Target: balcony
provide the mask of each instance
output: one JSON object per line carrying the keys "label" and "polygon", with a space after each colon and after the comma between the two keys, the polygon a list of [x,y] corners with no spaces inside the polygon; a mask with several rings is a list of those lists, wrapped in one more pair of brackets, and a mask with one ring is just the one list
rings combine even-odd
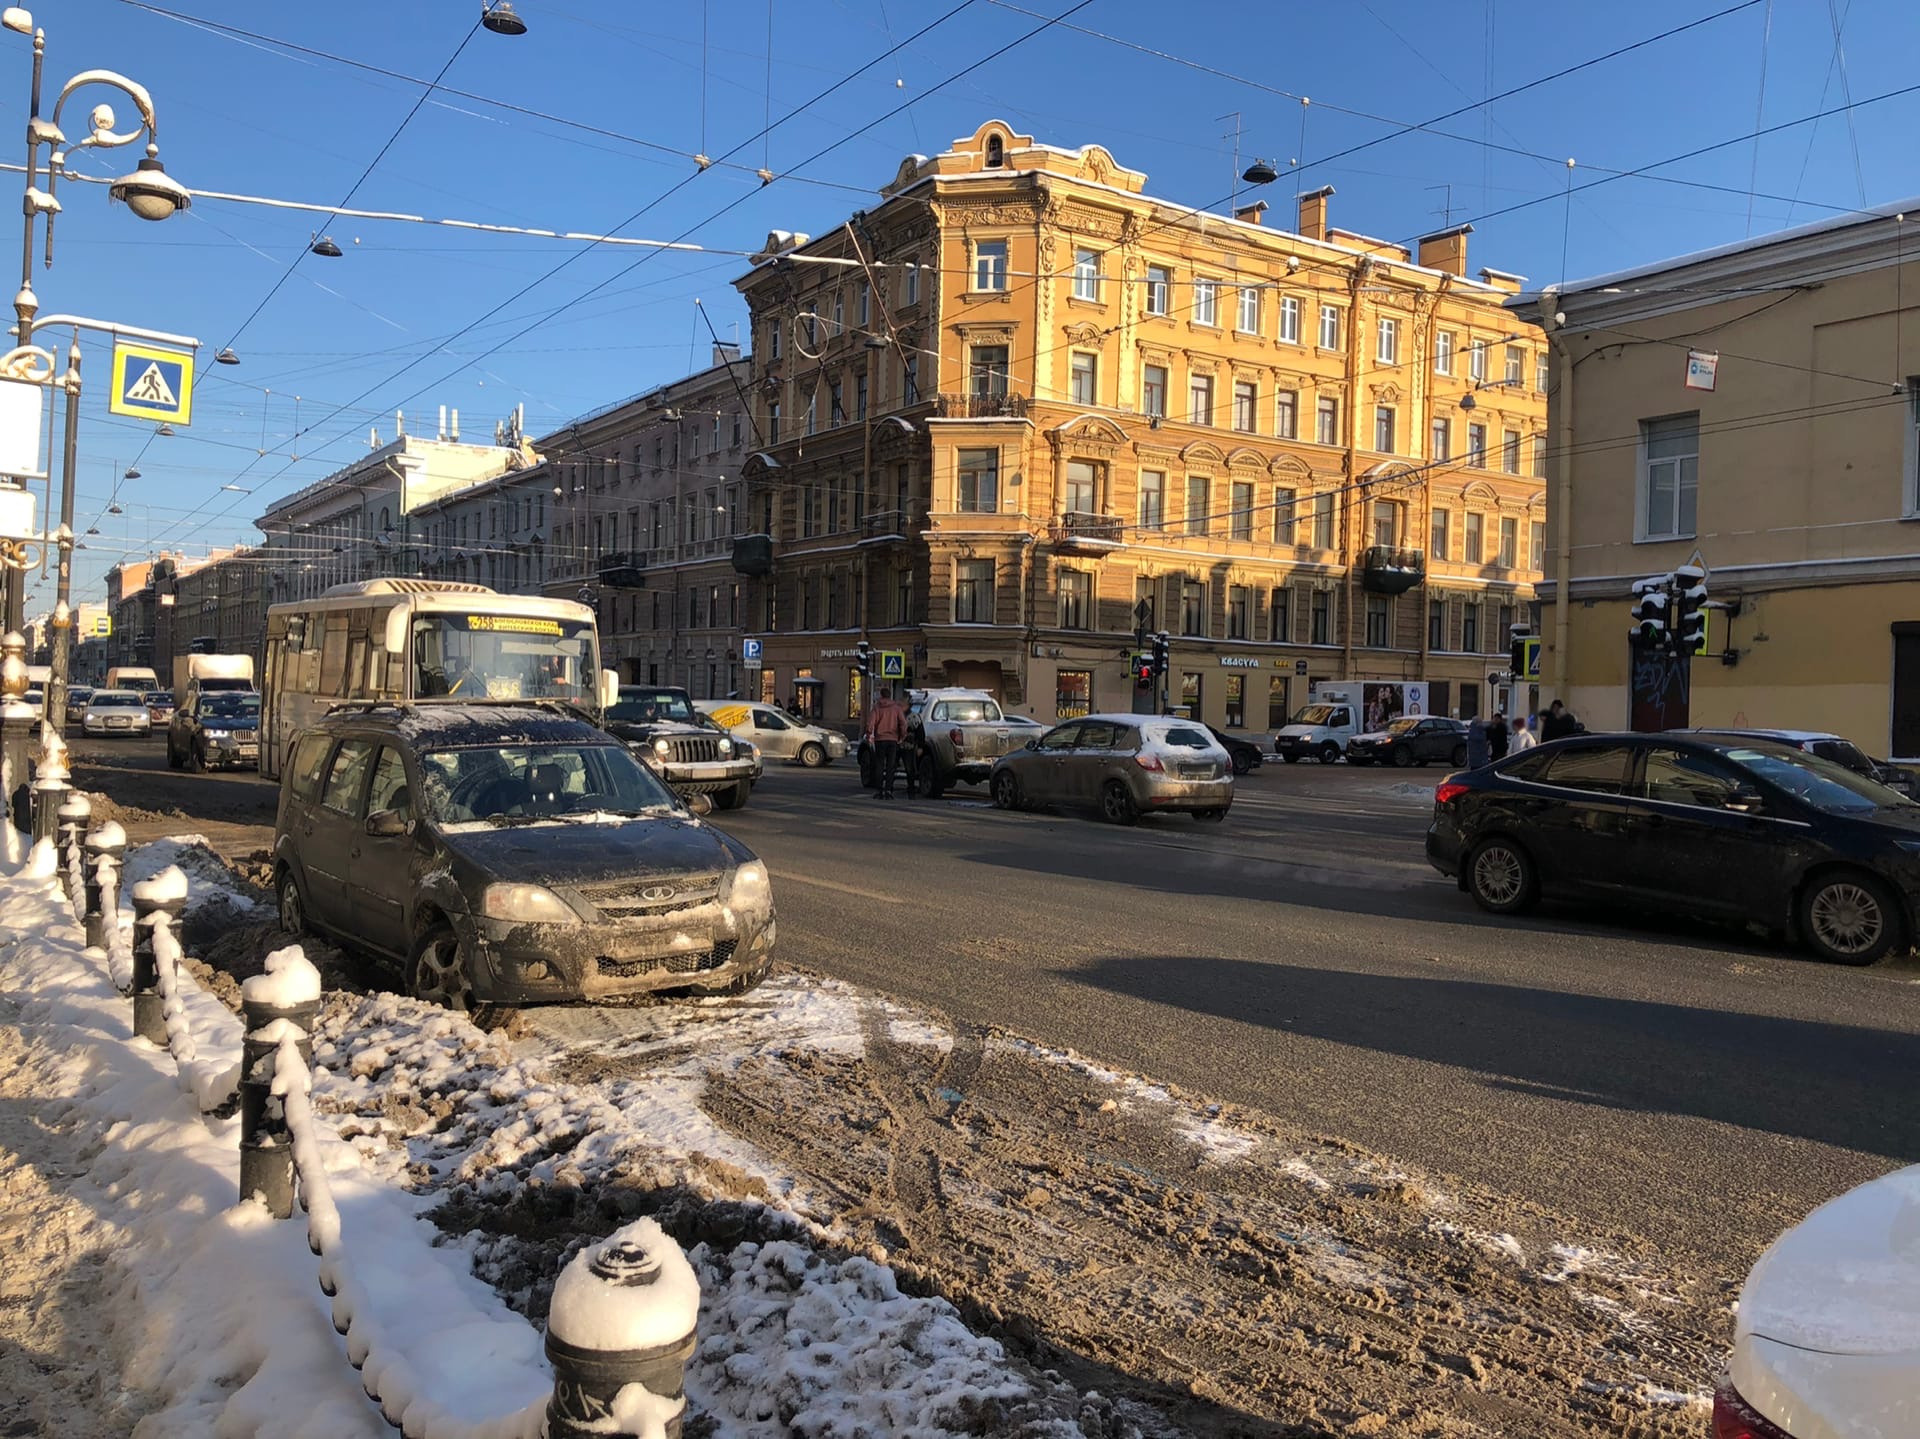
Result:
{"label": "balcony", "polygon": [[868,512],[863,518],[860,527],[862,544],[904,538],[909,534],[909,520],[906,512],[895,509]]}
{"label": "balcony", "polygon": [[1025,418],[1029,402],[1027,396],[1009,392],[1005,393],[960,394],[941,393],[937,397],[935,417],[943,419],[970,419]]}
{"label": "balcony", "polygon": [[597,580],[604,589],[631,590],[646,588],[646,580],[642,561],[645,556],[637,551],[602,554],[597,561]]}
{"label": "balcony", "polygon": [[1120,517],[1082,511],[1069,511],[1057,517],[1049,529],[1050,540],[1060,550],[1086,553],[1100,553],[1115,549],[1123,543],[1123,523]]}
{"label": "balcony", "polygon": [[1362,589],[1376,594],[1393,595],[1405,593],[1424,581],[1425,555],[1419,548],[1375,545],[1362,552],[1360,564]]}

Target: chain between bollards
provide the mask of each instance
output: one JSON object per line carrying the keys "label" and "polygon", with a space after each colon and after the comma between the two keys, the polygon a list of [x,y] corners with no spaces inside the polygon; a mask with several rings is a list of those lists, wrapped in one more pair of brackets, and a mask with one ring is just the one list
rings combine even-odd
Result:
{"label": "chain between bollards", "polygon": [[84,910],[85,942],[90,947],[108,950],[112,948],[115,936],[110,926],[117,926],[118,916],[105,914],[103,906],[103,890],[109,870],[116,876],[124,856],[126,841],[124,830],[116,823],[110,822],[89,832],[84,844],[87,859]]}
{"label": "chain between bollards", "polygon": [[60,879],[76,918],[81,918],[84,913],[85,870],[82,844],[91,819],[91,802],[85,794],[71,791],[57,811],[57,842],[59,859]]}
{"label": "chain between bollards", "polygon": [[288,1219],[294,1209],[295,1173],[293,1138],[282,1099],[273,1094],[276,1052],[289,1027],[297,1031],[296,1046],[304,1064],[312,1066],[312,1032],[318,1013],[318,1000],[283,1007],[248,997],[243,986],[242,1010],[245,1030],[240,1087],[240,1146],[239,1197],[242,1202],[256,1195],[273,1218]]}
{"label": "chain between bollards", "polygon": [[132,897],[135,913],[132,993],[134,1034],[164,1048],[168,1046],[163,997],[160,992],[155,947],[155,928],[158,916],[164,914],[174,920],[184,913],[186,896],[157,892],[152,880],[133,886]]}

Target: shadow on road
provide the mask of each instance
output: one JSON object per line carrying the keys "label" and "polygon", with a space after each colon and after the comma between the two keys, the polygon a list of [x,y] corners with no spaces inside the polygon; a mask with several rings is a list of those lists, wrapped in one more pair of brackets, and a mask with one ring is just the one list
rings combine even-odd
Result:
{"label": "shadow on road", "polygon": [[1920,1160],[1920,1110],[1907,1099],[1913,1074],[1920,1073],[1920,1035],[1850,1026],[1462,980],[1401,977],[1206,956],[1108,958],[1054,972],[1061,980],[1241,1022],[1482,1073],[1493,1088],[1636,1111],[1681,1114],[1909,1161]]}

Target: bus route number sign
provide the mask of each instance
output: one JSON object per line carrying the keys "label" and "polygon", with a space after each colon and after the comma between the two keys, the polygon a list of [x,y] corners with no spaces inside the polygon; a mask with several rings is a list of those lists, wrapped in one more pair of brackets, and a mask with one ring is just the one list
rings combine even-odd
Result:
{"label": "bus route number sign", "polygon": [[468,615],[466,619],[466,626],[471,631],[543,635],[559,637],[564,633],[557,621],[533,617],[486,615]]}

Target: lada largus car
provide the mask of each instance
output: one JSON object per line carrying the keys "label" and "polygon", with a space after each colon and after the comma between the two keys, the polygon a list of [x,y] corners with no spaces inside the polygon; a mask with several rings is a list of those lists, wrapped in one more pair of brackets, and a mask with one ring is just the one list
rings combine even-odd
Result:
{"label": "lada largus car", "polygon": [[746,992],[765,979],[773,959],[777,927],[767,868],[743,845],[694,816],[619,740],[557,703],[430,702],[340,706],[297,736],[283,774],[273,852],[280,925],[291,934],[315,931],[381,957],[399,970],[407,993],[469,1015],[485,1028],[524,1004],[613,1001],[671,988],[706,994]]}

